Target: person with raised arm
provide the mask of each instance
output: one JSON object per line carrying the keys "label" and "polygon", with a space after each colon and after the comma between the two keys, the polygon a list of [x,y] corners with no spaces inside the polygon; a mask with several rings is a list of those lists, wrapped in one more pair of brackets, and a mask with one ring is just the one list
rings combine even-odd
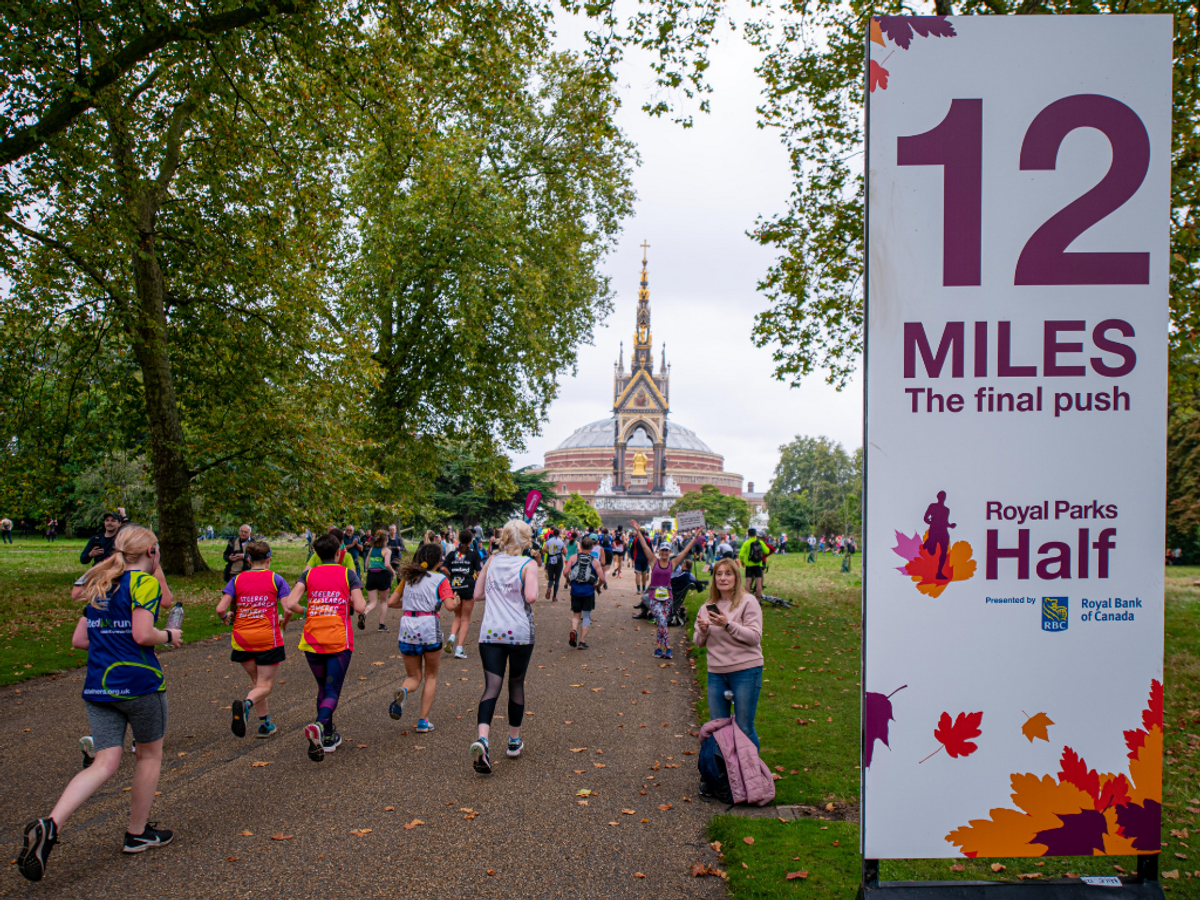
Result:
{"label": "person with raised arm", "polygon": [[[681,547],[680,552],[672,557],[669,543],[660,543],[655,560],[650,567],[647,603],[651,615],[657,626],[655,657],[669,659],[673,658],[669,640],[668,619],[671,607],[671,577],[674,570],[689,554],[699,533],[696,529],[689,541]],[[653,555],[637,521],[631,520],[632,527],[645,555],[649,558]]]}

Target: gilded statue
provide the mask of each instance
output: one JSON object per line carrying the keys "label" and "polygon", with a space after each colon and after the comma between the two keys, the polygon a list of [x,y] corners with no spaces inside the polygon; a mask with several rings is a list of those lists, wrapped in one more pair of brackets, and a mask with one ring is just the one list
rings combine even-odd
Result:
{"label": "gilded statue", "polygon": [[647,456],[639,449],[633,457],[633,465],[632,474],[636,477],[644,477],[646,473]]}

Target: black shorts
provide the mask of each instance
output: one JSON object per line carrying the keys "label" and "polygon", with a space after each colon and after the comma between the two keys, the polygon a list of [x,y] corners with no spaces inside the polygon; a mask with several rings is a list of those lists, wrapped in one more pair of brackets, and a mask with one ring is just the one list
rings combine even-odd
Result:
{"label": "black shorts", "polygon": [[634,560],[633,565],[635,573],[645,573],[649,572],[649,564],[648,560],[643,560],[639,558]]}
{"label": "black shorts", "polygon": [[365,587],[366,590],[387,591],[391,590],[392,580],[392,571],[385,569],[370,569],[367,571]]}
{"label": "black shorts", "polygon": [[747,579],[762,578],[764,571],[764,566],[755,566],[747,565],[745,569],[745,576]]}
{"label": "black shorts", "polygon": [[453,592],[460,601],[470,601],[474,599],[474,586],[452,590]]}
{"label": "black shorts", "polygon": [[231,661],[240,663],[252,661],[259,665],[267,666],[280,664],[284,661],[286,655],[284,645],[267,650],[258,651],[250,650],[241,650],[235,649],[231,650]]}
{"label": "black shorts", "polygon": [[580,613],[586,611],[591,611],[595,609],[595,593],[587,596],[581,596],[571,595],[571,609],[572,613]]}
{"label": "black shorts", "polygon": [[625,550],[620,550],[614,549],[611,554],[615,557],[623,557],[625,553]]}

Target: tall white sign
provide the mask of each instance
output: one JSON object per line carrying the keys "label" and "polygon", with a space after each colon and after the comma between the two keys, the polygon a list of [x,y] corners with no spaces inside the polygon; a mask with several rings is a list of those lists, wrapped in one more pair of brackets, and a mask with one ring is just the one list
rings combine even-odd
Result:
{"label": "tall white sign", "polygon": [[863,853],[867,858],[1149,854],[1160,848],[1165,444],[1168,305],[1172,21],[1168,16],[878,17],[870,21],[868,73],[866,441],[867,477],[863,708]]}

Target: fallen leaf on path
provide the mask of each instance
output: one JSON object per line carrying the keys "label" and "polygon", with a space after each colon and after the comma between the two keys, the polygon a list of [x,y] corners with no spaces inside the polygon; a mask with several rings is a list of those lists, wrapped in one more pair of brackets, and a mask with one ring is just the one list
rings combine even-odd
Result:
{"label": "fallen leaf on path", "polygon": [[359,749],[367,749],[369,745],[365,744],[358,744],[357,747]]}
{"label": "fallen leaf on path", "polygon": [[574,688],[582,687],[584,685],[580,684],[572,684],[571,687]]}
{"label": "fallen leaf on path", "polygon": [[623,814],[630,815],[636,815],[635,810],[629,809],[624,809],[624,808],[619,811]]}
{"label": "fallen leaf on path", "polygon": [[834,809],[834,804],[831,802],[826,804],[826,808],[825,806],[826,811],[833,811]]}
{"label": "fallen leaf on path", "polygon": [[578,805],[586,806],[589,805],[589,801],[585,799],[586,800],[580,800],[576,801]]}
{"label": "fallen leaf on path", "polygon": [[593,764],[594,768],[601,769],[606,767],[606,765],[602,763],[595,763]]}
{"label": "fallen leaf on path", "polygon": [[351,830],[349,834],[360,837],[365,836],[372,833],[372,829],[367,828],[363,829],[359,829]]}
{"label": "fallen leaf on path", "polygon": [[574,753],[578,753],[586,751],[589,748],[585,747],[578,748],[570,748],[570,752]]}
{"label": "fallen leaf on path", "polygon": [[993,863],[990,867],[993,872],[999,872],[1004,870],[1007,868],[1005,865],[998,863]]}
{"label": "fallen leaf on path", "polygon": [[1161,878],[1172,879],[1178,879],[1180,874],[1178,869],[1174,870],[1161,872]]}
{"label": "fallen leaf on path", "polygon": [[253,832],[247,829],[240,833],[240,836],[246,836],[244,837],[253,836]]}
{"label": "fallen leaf on path", "polygon": [[673,808],[672,803],[665,803],[667,804],[662,804],[657,807],[660,811],[667,811]]}
{"label": "fallen leaf on path", "polygon": [[743,842],[749,845],[754,845],[755,840],[752,836],[748,836],[743,838]]}
{"label": "fallen leaf on path", "polygon": [[585,788],[576,792],[576,796],[583,797],[589,797],[593,795],[593,790]]}
{"label": "fallen leaf on path", "polygon": [[603,690],[603,688],[592,688],[591,691],[594,692],[598,692]]}
{"label": "fallen leaf on path", "polygon": [[254,767],[263,767],[268,766],[272,763],[269,761],[255,761],[250,764]]}
{"label": "fallen leaf on path", "polygon": [[386,811],[394,811],[394,807],[392,806],[388,806],[383,809]]}
{"label": "fallen leaf on path", "polygon": [[492,876],[496,873],[494,869],[489,869],[485,871],[487,875]]}
{"label": "fallen leaf on path", "polygon": [[715,852],[719,853],[721,852],[722,844],[720,841],[715,841],[710,844],[710,846]]}
{"label": "fallen leaf on path", "polygon": [[385,665],[385,663],[381,661],[377,661],[372,663],[373,666],[381,666]]}
{"label": "fallen leaf on path", "polygon": [[960,872],[965,871],[965,865],[957,863],[950,866],[950,870],[956,872]]}
{"label": "fallen leaf on path", "polygon": [[366,680],[368,679],[364,676],[361,676],[357,679],[360,680]]}
{"label": "fallen leaf on path", "polygon": [[1041,873],[1023,873],[1018,875],[1018,879],[1037,879],[1042,877]]}
{"label": "fallen leaf on path", "polygon": [[419,826],[426,825],[423,821],[419,819],[413,819],[412,822],[405,824],[404,828],[407,830],[411,830]]}
{"label": "fallen leaf on path", "polygon": [[574,723],[573,722],[572,720],[564,720],[564,724],[566,725],[570,725]]}
{"label": "fallen leaf on path", "polygon": [[584,774],[584,770],[573,770],[574,774]]}
{"label": "fallen leaf on path", "polygon": [[285,841],[293,839],[294,835],[277,834],[273,835],[271,839],[275,841]]}
{"label": "fallen leaf on path", "polygon": [[232,857],[227,857],[226,861],[229,862],[235,862],[239,860],[239,857],[235,857],[231,856]]}
{"label": "fallen leaf on path", "polygon": [[472,811],[462,817],[466,820],[470,821],[477,817],[479,813]]}
{"label": "fallen leaf on path", "polygon": [[807,878],[809,873],[807,870],[802,870],[798,871],[787,873],[786,878],[788,881]]}
{"label": "fallen leaf on path", "polygon": [[646,877],[643,873],[639,872],[635,872],[634,875],[635,878],[643,879]]}

